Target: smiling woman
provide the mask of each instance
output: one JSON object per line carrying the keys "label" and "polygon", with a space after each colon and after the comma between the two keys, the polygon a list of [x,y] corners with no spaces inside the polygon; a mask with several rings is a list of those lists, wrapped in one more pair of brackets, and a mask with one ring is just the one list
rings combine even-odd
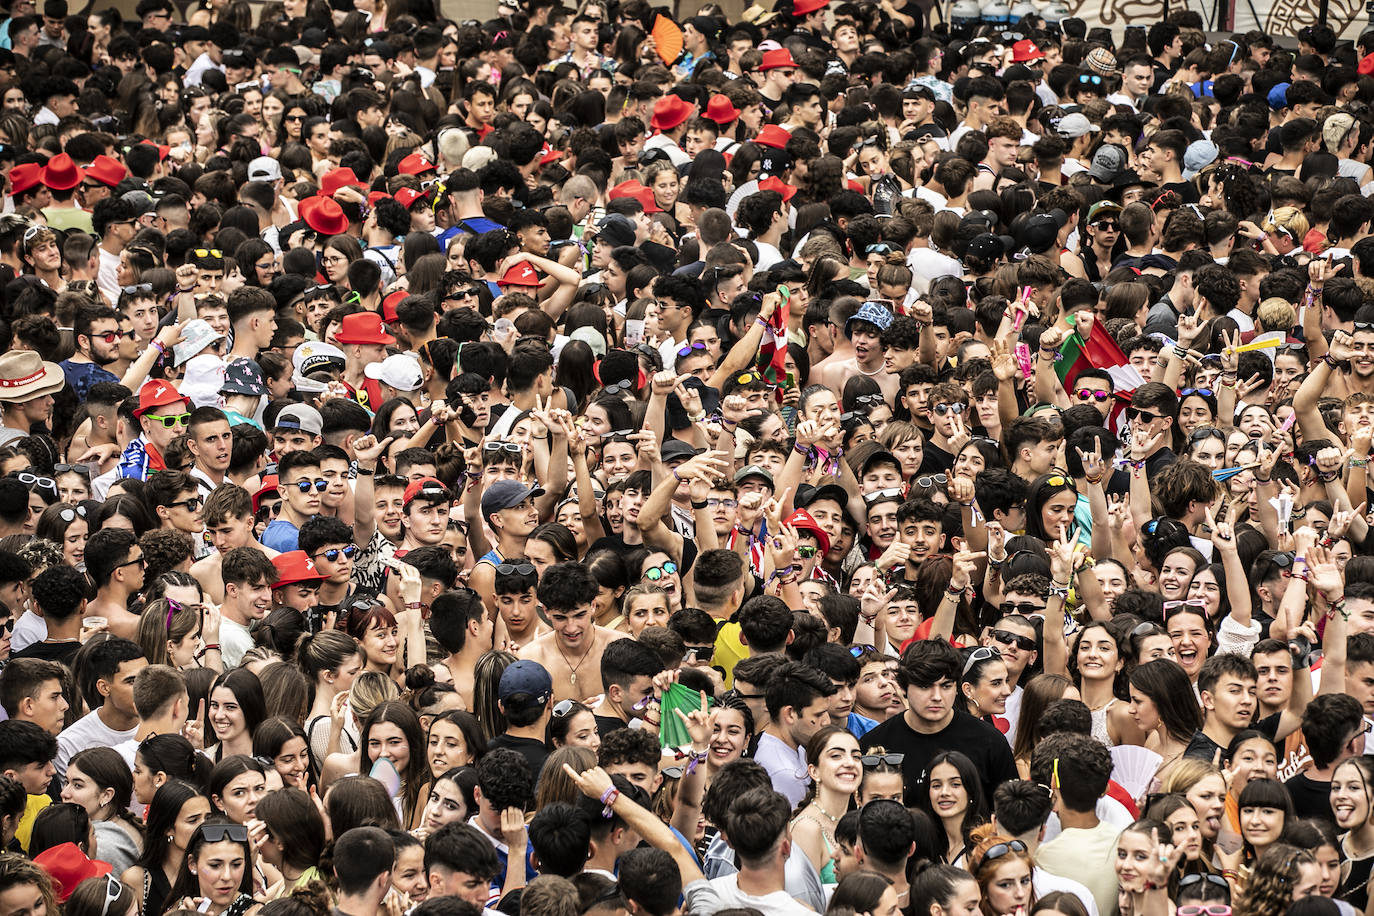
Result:
{"label": "smiling woman", "polygon": [[791,824],[791,836],[818,869],[823,884],[835,884],[837,880],[833,855],[838,847],[834,833],[836,821],[847,811],[849,800],[860,785],[863,773],[858,740],[845,729],[837,726],[826,726],[815,733],[807,744],[808,774],[812,782],[805,803]]}

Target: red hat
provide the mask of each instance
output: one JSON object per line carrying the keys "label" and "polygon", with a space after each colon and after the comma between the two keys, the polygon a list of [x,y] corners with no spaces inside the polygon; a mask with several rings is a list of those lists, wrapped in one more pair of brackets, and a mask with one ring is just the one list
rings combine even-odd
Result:
{"label": "red hat", "polygon": [[848,189],[861,194],[865,193],[865,189],[863,185],[857,181],[851,179],[846,181]]}
{"label": "red hat", "polygon": [[553,149],[549,144],[545,143],[538,163],[542,166],[559,160],[566,155],[565,151]]}
{"label": "red hat", "polygon": [[399,290],[390,294],[383,299],[382,306],[382,318],[384,323],[390,323],[399,320],[397,312],[397,307],[399,303],[409,296],[408,290]]}
{"label": "red hat", "polygon": [[129,174],[127,168],[117,160],[109,156],[102,154],[95,157],[93,161],[85,169],[85,175],[100,183],[113,188]]}
{"label": "red hat", "polygon": [[61,153],[51,158],[44,168],[42,181],[44,185],[53,190],[67,190],[75,188],[81,183],[84,173],[66,153]]}
{"label": "red hat", "polygon": [[279,479],[277,475],[266,475],[261,479],[261,483],[258,489],[253,496],[253,507],[255,515],[259,510],[261,498],[269,494],[279,494],[279,488],[278,490]]}
{"label": "red hat", "polygon": [[810,513],[804,509],[797,509],[787,521],[786,524],[799,531],[805,531],[815,535],[819,543],[820,551],[822,555],[828,552],[830,545],[830,540],[828,535]]}
{"label": "red hat", "polygon": [[446,501],[452,498],[451,492],[439,479],[432,477],[427,477],[412,482],[407,486],[403,494],[403,507],[407,505],[423,492],[426,498],[442,499]]}
{"label": "red hat", "polygon": [[790,200],[797,192],[796,188],[790,185],[783,183],[778,177],[770,176],[757,182],[759,191],[776,191],[781,194],[785,202]]}
{"label": "red hat", "polygon": [[335,334],[335,339],[339,344],[350,345],[390,345],[395,343],[396,339],[384,330],[382,324],[382,316],[374,312],[366,311],[344,316],[340,330]]}
{"label": "red hat", "polygon": [[320,573],[313,562],[302,549],[279,554],[271,560],[276,570],[277,579],[270,587],[275,589],[294,584],[323,582],[326,577]]}
{"label": "red hat", "polygon": [[1023,39],[1015,42],[1012,47],[1013,61],[1018,63],[1043,59],[1044,55],[1033,40]]}
{"label": "red hat", "polygon": [[781,68],[791,68],[795,69],[797,65],[790,52],[785,47],[780,49],[765,51],[762,57],[762,61],[758,69],[764,71]]}
{"label": "red hat", "polygon": [[828,5],[829,0],[795,0],[793,7],[793,14],[799,17],[807,15]]}
{"label": "red hat", "polygon": [[313,196],[301,201],[298,207],[299,215],[310,228],[323,235],[336,235],[344,233],[348,227],[348,220],[338,203],[329,197]]}
{"label": "red hat", "polygon": [[[1374,74],[1374,52],[1362,58],[1359,64],[1357,70],[1360,75],[1369,75]],[[13,169],[11,173],[13,176]]]}
{"label": "red hat", "polygon": [[46,850],[34,858],[34,863],[42,868],[52,880],[55,894],[59,902],[66,902],[79,884],[88,878],[104,876],[113,870],[109,863],[90,859],[74,842],[67,842]]}
{"label": "red hat", "polygon": [[319,195],[327,197],[331,197],[341,188],[350,186],[362,188],[364,184],[356,176],[351,168],[346,167],[330,170],[321,179]]}
{"label": "red hat", "polygon": [[172,382],[158,379],[150,379],[143,384],[138,393],[139,401],[138,406],[134,413],[136,417],[140,417],[152,409],[182,402],[189,403],[189,399],[181,394]]}
{"label": "red hat", "polygon": [[436,169],[435,165],[417,153],[412,153],[401,160],[398,165],[398,173],[406,175],[419,175]]}
{"label": "red hat", "polygon": [[716,94],[710,98],[704,116],[708,119],[715,122],[719,125],[723,126],[737,120],[741,112],[733,106],[728,97],[722,94]]}
{"label": "red hat", "polygon": [[373,191],[368,194],[367,202],[369,207],[375,207],[378,201],[390,195],[383,191]]}
{"label": "red hat", "polygon": [[170,146],[158,144],[153,141],[148,139],[143,139],[141,144],[155,147],[159,153],[159,160],[162,161],[166,159],[170,152]]}
{"label": "red hat", "polygon": [[408,209],[418,200],[426,196],[426,192],[403,187],[397,190],[394,196],[397,202]]}
{"label": "red hat", "polygon": [[656,130],[663,131],[671,130],[682,124],[692,115],[694,108],[693,104],[676,95],[670,94],[659,99],[654,106],[654,111],[651,121],[651,127]]}
{"label": "red hat", "polygon": [[763,127],[754,139],[754,144],[783,150],[793,135],[779,125],[769,124]]}
{"label": "red hat", "polygon": [[519,287],[538,287],[542,282],[538,271],[527,261],[523,261],[511,267],[497,282],[500,287],[514,286]]}
{"label": "red hat", "polygon": [[26,163],[13,166],[10,171],[10,177],[12,189],[12,194],[16,196],[42,183],[44,167],[35,163]]}
{"label": "red hat", "polygon": [[646,213],[663,212],[657,204],[653,196],[652,190],[643,185],[639,181],[631,179],[621,183],[608,192],[608,199],[615,199],[625,197],[633,197],[641,203]]}

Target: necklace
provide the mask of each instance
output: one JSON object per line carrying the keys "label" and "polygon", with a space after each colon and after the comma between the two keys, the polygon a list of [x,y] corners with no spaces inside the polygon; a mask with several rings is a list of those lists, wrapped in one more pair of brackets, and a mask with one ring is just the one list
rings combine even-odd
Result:
{"label": "necklace", "polygon": [[555,635],[554,643],[556,648],[563,660],[570,670],[570,686],[575,689],[577,684],[577,672],[580,667],[592,653],[596,644],[597,635],[594,631],[591,643],[587,650],[579,661],[576,666],[572,665],[564,653]]}
{"label": "necklace", "polygon": [[840,818],[831,814],[826,810],[818,799],[814,803],[815,808],[823,814],[830,821],[832,825],[837,823]]}
{"label": "necklace", "polygon": [[881,367],[870,372],[862,369],[856,364],[856,369],[858,373],[864,376],[871,377],[885,370]]}

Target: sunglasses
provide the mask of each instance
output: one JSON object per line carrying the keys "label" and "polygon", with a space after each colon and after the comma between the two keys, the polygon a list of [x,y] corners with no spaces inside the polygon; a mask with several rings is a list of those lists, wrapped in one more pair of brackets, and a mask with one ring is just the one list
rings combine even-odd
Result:
{"label": "sunglasses", "polygon": [[22,472],[17,475],[17,479],[26,486],[35,486],[46,489],[56,490],[56,484],[54,479],[50,477],[36,475],[30,472]]}
{"label": "sunglasses", "polygon": [[197,258],[206,258],[221,259],[223,255],[222,251],[218,249],[207,249],[202,248],[196,249],[191,253]]}
{"label": "sunglasses", "polygon": [[123,331],[119,330],[114,330],[96,334],[88,335],[93,339],[99,339],[109,344],[115,343],[122,339],[125,335]]}
{"label": "sunglasses", "polygon": [[87,518],[87,513],[84,506],[77,506],[75,507],[68,507],[60,510],[59,517],[63,522],[70,523],[74,522],[76,518]]}
{"label": "sunglasses", "polygon": [[1101,220],[1092,224],[1093,227],[1101,231],[1109,231],[1114,232],[1119,231],[1119,224],[1114,220]]}
{"label": "sunglasses", "polygon": [[698,342],[681,347],[677,351],[677,357],[686,357],[698,352],[704,352],[707,348],[704,343]]}
{"label": "sunglasses", "polygon": [[1214,427],[1200,427],[1192,432],[1189,436],[1189,440],[1190,444],[1195,444],[1203,439],[1210,438],[1218,438],[1224,442],[1227,436],[1220,430]]}
{"label": "sunglasses", "polygon": [[643,577],[651,581],[658,581],[665,577],[677,573],[678,567],[676,563],[672,561],[665,561],[661,566],[651,567],[644,571]]}
{"label": "sunglasses", "polygon": [[1132,407],[1128,407],[1125,412],[1128,420],[1133,421],[1142,421],[1147,423],[1162,419],[1160,415],[1144,410]]}
{"label": "sunglasses", "polygon": [[[1183,905],[1176,908],[1175,913],[1179,916],[1232,916],[1232,907],[1222,904],[1208,904],[1204,905]],[[1205,877],[1209,881],[1219,881],[1225,885],[1225,879],[1215,875],[1194,875],[1189,877],[1201,880]],[[1180,888],[1185,885],[1180,880]]]}
{"label": "sunglasses", "polygon": [[168,504],[168,508],[182,506],[188,511],[193,512],[197,511],[203,506],[204,502],[202,497],[197,496]]}
{"label": "sunglasses", "polygon": [[965,405],[960,403],[938,403],[933,408],[934,413],[939,416],[944,416],[951,413],[958,415],[962,414],[965,410]]}
{"label": "sunglasses", "polygon": [[190,412],[174,415],[165,415],[165,416],[146,414],[145,417],[153,422],[161,422],[164,428],[170,429],[189,424]]}
{"label": "sunglasses", "polygon": [[1089,84],[1097,86],[1102,85],[1103,81],[1102,77],[1097,75],[1082,74],[1078,77],[1077,82],[1085,85]]}
{"label": "sunglasses", "polygon": [[1032,602],[1016,602],[1004,601],[999,606],[999,610],[1004,616],[1010,614],[1019,614],[1023,616],[1029,616],[1044,613],[1046,606]]}
{"label": "sunglasses", "polygon": [[741,386],[753,384],[763,380],[761,375],[757,372],[748,372],[738,375],[735,379],[736,383]]}
{"label": "sunglasses", "polygon": [[903,764],[904,758],[904,754],[900,753],[884,753],[882,754],[870,754],[864,755],[860,758],[862,765],[866,768],[875,768],[881,765],[899,767]]}
{"label": "sunglasses", "polygon": [[947,485],[948,477],[945,473],[933,475],[923,476],[916,479],[917,486],[923,488],[942,487]]}
{"label": "sunglasses", "polygon": [[150,283],[141,283],[134,285],[121,287],[121,292],[127,295],[133,295],[138,293],[151,292],[153,288]]}
{"label": "sunglasses", "polygon": [[1214,396],[1214,390],[1205,388],[1185,388],[1180,393],[1180,398],[1184,398],[1194,394],[1206,397],[1210,397]]}
{"label": "sunglasses", "polygon": [[239,843],[246,843],[248,839],[248,832],[245,826],[238,824],[201,824],[196,832],[204,843],[215,843],[227,840]]}
{"label": "sunglasses", "polygon": [[483,452],[498,452],[502,451],[514,454],[521,454],[523,451],[523,446],[517,442],[500,441],[484,443]]}
{"label": "sunglasses", "polygon": [[801,545],[797,547],[797,552],[798,556],[804,559],[808,559],[815,556],[818,552],[819,547],[811,545]]}
{"label": "sunglasses", "polygon": [[1083,388],[1076,391],[1076,395],[1079,400],[1086,401],[1090,399],[1102,404],[1111,398],[1111,393],[1109,392]]}
{"label": "sunglasses", "polygon": [[526,563],[518,564],[511,564],[503,563],[496,567],[497,573],[504,575],[517,575],[525,576],[534,575],[536,571],[535,567],[531,564]]}
{"label": "sunglasses", "polygon": [[982,858],[982,862],[986,863],[997,859],[1011,853],[1027,853],[1027,847],[1021,840],[1010,840],[1009,842],[996,844],[989,848],[984,854]]}
{"label": "sunglasses", "polygon": [[124,886],[121,880],[113,874],[106,874],[105,897],[101,907],[100,916],[109,916],[109,909],[111,905],[117,902],[124,890]]}
{"label": "sunglasses", "polygon": [[1022,651],[1034,651],[1037,647],[1036,641],[1032,638],[1000,629],[994,629],[989,633],[995,641],[1003,645],[1014,646]]}
{"label": "sunglasses", "polygon": [[555,704],[552,710],[552,716],[555,718],[562,718],[568,716],[579,704],[575,700],[566,699]]}
{"label": "sunglasses", "polygon": [[876,503],[885,499],[894,499],[901,500],[902,496],[901,490],[897,488],[885,488],[873,492],[864,496],[865,503],[870,507]]}
{"label": "sunglasses", "polygon": [[357,555],[359,548],[355,545],[351,544],[342,548],[331,548],[323,551],[317,556],[322,556],[330,562],[337,562],[341,555],[345,558],[351,560]]}
{"label": "sunglasses", "polygon": [[328,488],[328,481],[321,479],[316,479],[312,481],[309,479],[302,479],[292,483],[284,484],[285,487],[296,486],[301,493],[308,493],[313,485],[313,487],[317,493],[322,493]]}
{"label": "sunglasses", "polygon": [[[1213,874],[1190,874],[1181,878],[1178,883],[1179,889],[1205,881],[1229,889],[1229,885],[1223,877]],[[1194,905],[1189,907],[1178,907],[1179,911],[1186,908],[1200,911],[1196,916],[1202,916],[1202,913],[1208,913],[1217,909],[1225,909],[1228,915],[1231,907],[1223,907],[1219,905],[1203,906]],[[1213,916],[1222,916],[1222,914],[1213,914]]]}
{"label": "sunglasses", "polygon": [[84,465],[74,465],[59,463],[54,466],[54,474],[59,475],[65,473],[74,473],[89,478],[90,476],[90,468]]}
{"label": "sunglasses", "polygon": [[974,666],[982,662],[1001,658],[1000,651],[992,647],[979,647],[973,651],[965,662],[961,676],[961,679],[967,676]]}

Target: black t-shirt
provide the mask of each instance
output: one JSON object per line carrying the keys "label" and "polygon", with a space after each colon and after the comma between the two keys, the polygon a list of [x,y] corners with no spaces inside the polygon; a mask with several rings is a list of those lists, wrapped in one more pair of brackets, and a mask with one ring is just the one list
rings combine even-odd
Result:
{"label": "black t-shirt", "polygon": [[598,734],[603,739],[612,732],[624,728],[628,727],[627,723],[616,717],[598,715],[594,714],[595,722]]}
{"label": "black t-shirt", "polygon": [[537,777],[541,771],[548,752],[543,742],[530,738],[517,737],[506,734],[495,736],[488,744],[488,749],[503,748],[513,750],[524,756],[530,766],[532,775]]}
{"label": "black t-shirt", "polygon": [[903,769],[905,804],[914,805],[921,792],[926,791],[928,762],[940,752],[958,750],[969,757],[982,777],[985,798],[991,798],[996,787],[1004,781],[1018,779],[1018,773],[1007,739],[992,725],[957,709],[949,724],[941,732],[930,734],[918,733],[907,724],[904,715],[897,715],[876,726],[859,740],[864,751],[874,747],[883,747],[887,752],[904,754]]}
{"label": "black t-shirt", "polygon": [[952,469],[954,458],[950,453],[936,445],[928,438],[923,447],[923,459],[917,475],[948,474]]}
{"label": "black t-shirt", "polygon": [[[1194,734],[1184,753],[1185,757],[1201,759],[1211,762],[1217,759],[1218,751],[1224,754],[1225,750],[1201,730],[1197,730]],[[1252,722],[1249,727],[1259,731],[1269,738],[1271,742],[1275,741],[1282,713],[1280,712]]]}
{"label": "black t-shirt", "polygon": [[1297,816],[1304,818],[1320,818],[1330,822],[1335,820],[1330,801],[1331,781],[1315,781],[1308,777],[1306,773],[1299,773],[1284,783],[1292,799]]}
{"label": "black t-shirt", "polygon": [[20,652],[13,653],[12,658],[30,658],[61,662],[70,669],[74,658],[81,647],[81,643],[77,641],[68,642],[38,642],[30,645]]}

